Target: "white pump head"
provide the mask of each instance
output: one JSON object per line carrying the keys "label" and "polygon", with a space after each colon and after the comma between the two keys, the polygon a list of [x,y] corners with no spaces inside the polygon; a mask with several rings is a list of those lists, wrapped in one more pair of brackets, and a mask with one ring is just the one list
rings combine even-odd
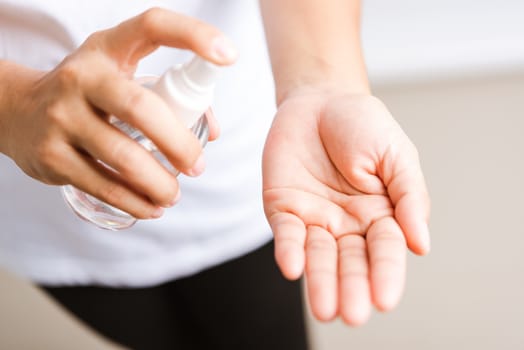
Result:
{"label": "white pump head", "polygon": [[188,127],[192,127],[196,122],[205,112],[209,107],[212,101],[214,88],[219,71],[219,67],[196,55],[192,60],[182,65],[176,65],[167,71],[151,89],[159,95],[167,102],[177,117],[181,119]]}
{"label": "white pump head", "polygon": [[203,59],[196,55],[192,60],[184,64],[181,69],[183,77],[189,85],[193,85],[196,90],[206,90],[214,87],[219,71],[219,67]]}

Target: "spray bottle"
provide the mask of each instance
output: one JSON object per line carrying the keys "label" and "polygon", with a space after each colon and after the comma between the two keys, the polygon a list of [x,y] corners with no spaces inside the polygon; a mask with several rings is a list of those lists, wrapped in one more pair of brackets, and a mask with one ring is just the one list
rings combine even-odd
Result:
{"label": "spray bottle", "polygon": [[[206,112],[209,108],[213,98],[215,82],[219,71],[217,66],[195,55],[192,60],[181,65],[176,65],[169,69],[158,79],[154,78],[144,84],[164,99],[171,109],[176,117],[181,119],[184,124],[196,135],[203,147],[207,144],[209,133]],[[120,230],[131,227],[138,220],[131,215],[71,186],[72,185],[62,186],[62,193],[66,202],[79,217],[101,228],[112,230]],[[110,122],[153,154],[156,159],[175,175],[179,173],[169,162],[153,143],[138,130],[112,116]]]}

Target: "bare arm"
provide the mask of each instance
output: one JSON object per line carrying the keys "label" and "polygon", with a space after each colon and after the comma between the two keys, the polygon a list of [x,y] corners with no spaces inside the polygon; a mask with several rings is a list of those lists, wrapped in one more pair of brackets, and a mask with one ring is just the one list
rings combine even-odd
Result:
{"label": "bare arm", "polygon": [[418,255],[429,251],[429,235],[427,224],[429,213],[429,200],[416,149],[383,104],[370,94],[359,38],[359,0],[260,0],[275,80],[278,109],[264,149],[263,170],[264,208],[275,238],[275,259],[286,278],[295,279],[305,273],[309,300],[313,313],[318,319],[326,321],[340,315],[348,325],[360,325],[369,318],[372,305],[383,312],[397,306],[404,288],[407,246]]}
{"label": "bare arm", "polygon": [[16,114],[16,108],[20,100],[20,96],[23,96],[28,89],[29,86],[39,74],[35,71],[8,61],[0,60],[0,75],[2,82],[0,85],[0,153],[8,155],[9,135],[9,122],[11,117]]}
{"label": "bare arm", "polygon": [[369,93],[369,87],[360,42],[360,1],[336,0],[323,1],[313,0],[261,0],[260,2],[277,91],[277,101],[281,101],[293,89],[309,85],[335,85],[353,93]]}

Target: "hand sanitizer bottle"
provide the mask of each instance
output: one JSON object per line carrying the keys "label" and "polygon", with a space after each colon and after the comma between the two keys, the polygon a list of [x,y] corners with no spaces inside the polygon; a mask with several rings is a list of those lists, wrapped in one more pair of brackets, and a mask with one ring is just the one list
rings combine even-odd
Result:
{"label": "hand sanitizer bottle", "polygon": [[[197,136],[204,148],[209,134],[206,112],[212,102],[216,78],[219,70],[217,66],[196,56],[190,61],[181,65],[176,65],[169,69],[158,79],[150,85],[146,83],[145,85],[162,97],[172,110],[175,117],[180,118],[187,127]],[[131,215],[71,186],[72,185],[62,186],[62,193],[66,202],[79,217],[103,229],[119,230],[131,227],[138,220]],[[110,122],[132,138],[153,154],[166,168],[177,176],[179,172],[167,160],[162,153],[158,151],[155,145],[138,130],[112,116]]]}

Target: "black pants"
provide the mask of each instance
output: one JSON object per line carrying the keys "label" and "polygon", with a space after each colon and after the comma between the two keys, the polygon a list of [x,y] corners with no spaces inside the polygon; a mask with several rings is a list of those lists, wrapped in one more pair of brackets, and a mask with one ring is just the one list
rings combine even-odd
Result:
{"label": "black pants", "polygon": [[89,326],[108,338],[132,349],[226,349],[267,350],[272,349],[300,350],[307,349],[307,345],[300,291],[300,283],[286,281],[279,272],[273,258],[273,244],[269,244],[245,256],[187,278],[174,281],[156,287],[135,289],[116,289],[100,287],[43,287],[49,294]]}

